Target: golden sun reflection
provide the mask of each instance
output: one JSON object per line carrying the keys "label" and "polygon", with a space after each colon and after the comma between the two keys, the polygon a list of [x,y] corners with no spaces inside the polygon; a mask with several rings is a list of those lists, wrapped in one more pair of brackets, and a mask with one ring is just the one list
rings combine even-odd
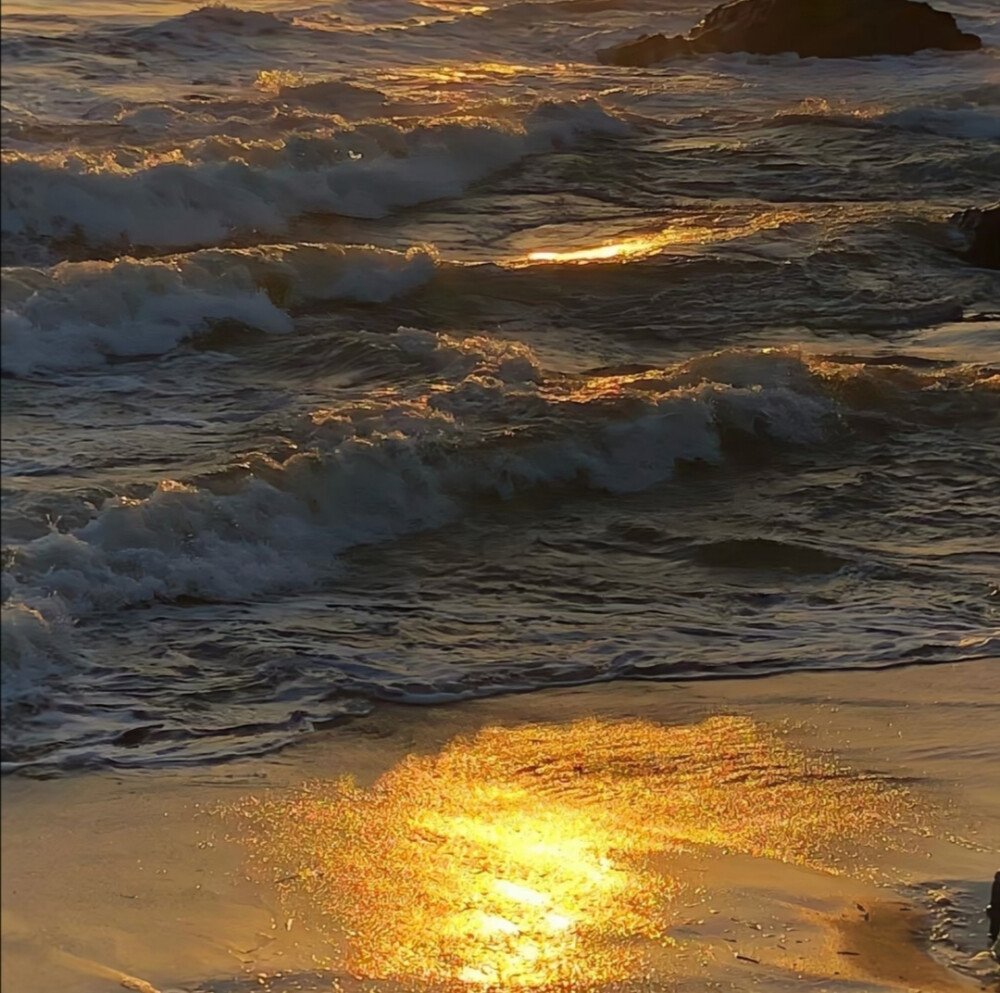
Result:
{"label": "golden sun reflection", "polygon": [[432,65],[408,67],[382,71],[378,77],[381,82],[392,83],[404,83],[417,88],[429,86],[445,86],[481,82],[490,82],[532,72],[531,66],[514,63],[483,61],[468,61],[450,64],[436,63]]}
{"label": "golden sun reflection", "polygon": [[533,251],[527,257],[529,262],[582,262],[621,259],[636,259],[656,254],[671,245],[691,244],[715,240],[719,237],[712,229],[697,227],[670,227],[654,234],[634,235],[627,238],[597,246],[559,251]]}
{"label": "golden sun reflection", "polygon": [[752,215],[704,218],[698,223],[683,220],[654,230],[636,231],[611,235],[599,244],[586,244],[587,237],[572,225],[552,225],[531,233],[532,239],[557,238],[585,241],[578,247],[528,251],[526,255],[518,255],[507,264],[515,266],[538,263],[581,263],[612,260],[633,261],[652,256],[673,248],[696,247],[743,238],[787,225],[824,220],[823,210],[816,210],[810,213],[797,208],[767,209]]}
{"label": "golden sun reflection", "polygon": [[528,254],[527,258],[529,262],[582,262],[621,259],[636,259],[656,254],[668,246],[711,240],[712,230],[701,228],[685,228],[682,235],[681,230],[670,228],[655,234],[645,235],[634,235],[625,239],[596,246],[560,251],[535,251]]}
{"label": "golden sun reflection", "polygon": [[647,973],[650,959],[669,945],[673,902],[681,885],[658,868],[654,856],[696,846],[791,861],[836,872],[839,859],[855,859],[867,844],[884,847],[913,810],[907,791],[882,779],[854,775],[826,759],[808,756],[788,746],[779,735],[745,718],[719,717],[691,726],[667,727],[634,720],[486,728],[472,738],[457,738],[436,755],[410,755],[366,790],[347,780],[309,784],[289,798],[247,798],[232,811],[259,880],[279,880],[290,913],[334,923],[349,945],[344,967],[357,977],[426,984],[435,989],[592,989]]}

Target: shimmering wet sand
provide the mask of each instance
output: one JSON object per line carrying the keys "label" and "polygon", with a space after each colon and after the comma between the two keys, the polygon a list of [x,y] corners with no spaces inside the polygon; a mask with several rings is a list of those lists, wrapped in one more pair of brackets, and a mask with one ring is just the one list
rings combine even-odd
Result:
{"label": "shimmering wet sand", "polygon": [[[345,990],[790,990],[804,987],[833,991],[974,989],[988,978],[975,914],[999,847],[989,741],[1000,704],[995,662],[871,672],[799,675],[742,683],[597,686],[427,709],[386,707],[370,720],[316,736],[276,757],[198,772],[88,776],[48,783],[9,780],[4,811],[4,979],[13,989],[90,992],[118,987],[227,993]],[[931,928],[940,939],[931,959],[921,945]]]}
{"label": "shimmering wet sand", "polygon": [[678,917],[676,898],[686,882],[649,868],[650,855],[689,852],[739,853],[839,872],[882,854],[919,826],[911,791],[884,777],[857,774],[830,760],[790,749],[780,736],[746,717],[712,717],[691,726],[666,726],[649,721],[588,719],[567,723],[488,726],[473,737],[452,739],[437,755],[408,756],[366,790],[348,780],[315,782],[288,797],[248,797],[231,810],[261,882],[278,879],[289,912],[334,923],[348,936],[347,968],[352,974],[442,985],[472,984],[501,989],[548,989],[634,979],[657,957],[656,948],[674,944],[668,932]]}

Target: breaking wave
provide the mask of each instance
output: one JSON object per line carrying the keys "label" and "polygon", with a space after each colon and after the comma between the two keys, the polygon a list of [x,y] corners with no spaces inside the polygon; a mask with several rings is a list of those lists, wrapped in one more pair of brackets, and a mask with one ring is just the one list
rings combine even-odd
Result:
{"label": "breaking wave", "polygon": [[232,601],[307,588],[337,572],[336,555],[349,548],[441,526],[470,509],[477,500],[586,489],[612,495],[644,490],[670,479],[680,463],[719,463],[729,452],[776,445],[823,446],[845,430],[852,410],[899,419],[937,411],[996,412],[998,376],[970,368],[939,373],[857,362],[808,360],[792,350],[727,351],[699,357],[673,368],[580,377],[548,377],[525,346],[482,336],[460,339],[402,328],[387,343],[433,377],[427,392],[417,395],[387,392],[317,410],[289,431],[284,458],[254,451],[210,476],[191,481],[163,480],[149,496],[111,498],[77,531],[57,532],[8,548],[4,592],[5,658],[45,649],[47,628],[62,642],[66,621],[157,601]]}
{"label": "breaking wave", "polygon": [[314,212],[372,219],[430,200],[459,195],[472,183],[529,155],[566,148],[588,134],[622,134],[627,126],[592,100],[562,103],[542,102],[520,122],[477,120],[434,122],[407,130],[386,122],[370,122],[324,135],[295,135],[276,142],[242,142],[234,138],[204,140],[150,162],[148,154],[121,151],[96,159],[79,153],[56,156],[9,155],[4,166],[2,231],[6,237],[61,240],[121,250],[134,246],[169,249],[215,244],[239,236],[281,235],[294,217]]}
{"label": "breaking wave", "polygon": [[100,367],[111,357],[131,357],[161,354],[222,321],[271,333],[287,333],[294,326],[288,310],[304,304],[340,299],[377,304],[415,288],[432,277],[436,261],[427,249],[401,253],[367,247],[299,244],[237,249],[214,249],[153,260],[124,259],[113,262],[64,263],[51,269],[13,268],[3,270],[2,367],[5,373],[24,376],[46,371]]}

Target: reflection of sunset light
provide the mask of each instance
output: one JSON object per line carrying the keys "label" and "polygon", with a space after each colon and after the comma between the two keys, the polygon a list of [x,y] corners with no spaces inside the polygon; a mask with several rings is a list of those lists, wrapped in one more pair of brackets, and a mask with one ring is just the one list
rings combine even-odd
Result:
{"label": "reflection of sunset light", "polygon": [[677,223],[654,231],[636,232],[624,236],[620,233],[598,245],[584,245],[574,248],[536,250],[510,261],[510,265],[522,265],[526,263],[579,263],[615,260],[636,260],[658,254],[673,247],[697,246],[746,237],[761,231],[805,220],[807,215],[794,209],[766,210],[750,218],[732,219],[725,223],[716,223],[711,226],[704,223]]}
{"label": "reflection of sunset light", "polygon": [[492,914],[484,914],[482,918],[482,930],[487,934],[497,931],[510,934],[520,934],[520,929],[517,925],[505,918]]}
{"label": "reflection of sunset light", "polygon": [[537,906],[547,902],[546,897],[537,891],[530,888],[503,880],[495,880],[494,888],[503,895],[518,902]]}
{"label": "reflection of sunset light", "polygon": [[661,236],[652,236],[648,237],[639,237],[595,247],[563,251],[536,251],[528,254],[528,260],[534,262],[580,262],[621,258],[632,258],[654,254],[669,242]]}
{"label": "reflection of sunset light", "polygon": [[414,86],[460,84],[493,80],[497,78],[506,78],[530,71],[530,67],[513,63],[481,61],[457,63],[451,65],[441,64],[395,69],[381,73],[378,78],[384,82],[407,83]]}
{"label": "reflection of sunset light", "polygon": [[409,756],[367,790],[347,781],[313,784],[289,799],[247,799],[236,811],[259,878],[286,880],[281,891],[295,917],[334,923],[350,946],[343,966],[359,977],[425,984],[434,990],[465,985],[504,990],[586,989],[648,973],[652,959],[663,963],[678,883],[652,867],[650,855],[696,844],[834,869],[835,856],[886,834],[909,810],[906,792],[876,779],[854,777],[830,762],[801,755],[772,733],[744,718],[715,718],[691,727],[664,727],[637,721],[485,729],[472,739],[456,739],[435,756]]}

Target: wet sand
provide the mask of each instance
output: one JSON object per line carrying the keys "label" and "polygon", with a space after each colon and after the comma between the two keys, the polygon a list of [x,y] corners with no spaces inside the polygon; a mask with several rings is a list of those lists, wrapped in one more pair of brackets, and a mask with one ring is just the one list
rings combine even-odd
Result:
{"label": "wet sand", "polygon": [[828,993],[997,989],[995,967],[985,953],[987,888],[1000,859],[1000,799],[996,771],[1000,700],[1000,665],[986,662],[861,672],[807,673],[760,679],[667,684],[613,683],[426,708],[383,706],[372,717],[314,736],[276,756],[200,770],[84,775],[44,783],[12,778],[3,784],[3,989],[27,993],[89,993],[120,988],[241,993],[248,991],[488,989],[666,991],[822,990]]}

